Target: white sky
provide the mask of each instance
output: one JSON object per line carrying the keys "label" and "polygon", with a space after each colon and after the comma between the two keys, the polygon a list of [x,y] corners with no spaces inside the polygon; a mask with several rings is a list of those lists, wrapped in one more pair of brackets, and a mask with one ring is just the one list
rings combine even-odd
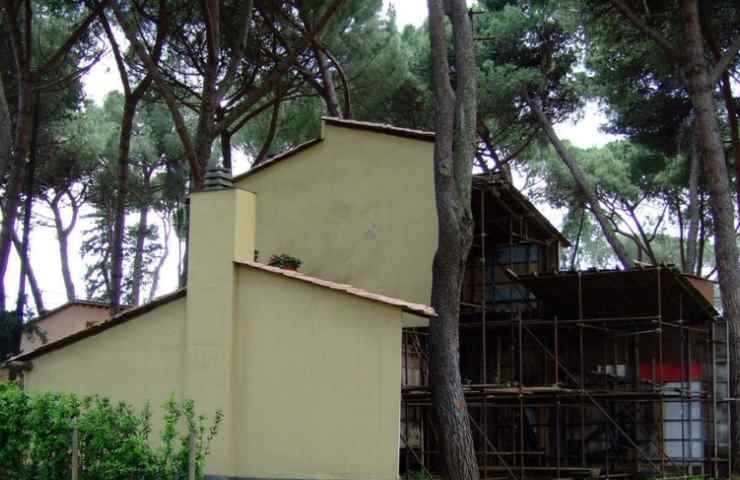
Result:
{"label": "white sky", "polygon": [[[44,296],[46,307],[50,308],[65,303],[66,297],[61,276],[57,242],[53,230],[43,226],[35,226],[31,235],[31,262]],[[603,134],[598,127],[607,120],[595,104],[588,104],[580,117],[556,126],[558,134],[580,147],[600,146],[616,138]],[[84,80],[87,96],[100,104],[107,93],[113,90],[120,90],[121,86],[112,56],[108,54],[89,73]],[[409,24],[419,26],[427,19],[427,0],[384,0],[385,8],[391,5],[395,7],[399,29]],[[84,268],[79,253],[82,237],[81,233],[85,228],[85,222],[82,218],[80,224],[72,236],[69,247],[70,260],[78,297],[83,297],[85,293],[83,280]],[[170,247],[170,257],[162,272],[159,293],[166,293],[176,287],[176,256],[177,248],[173,241]],[[17,256],[14,251],[6,277],[8,288],[7,305],[14,303],[19,267]],[[557,226],[563,217],[561,212],[543,206],[542,210]],[[51,214],[38,204],[34,212],[48,218]],[[130,222],[136,222],[131,217]],[[32,304],[29,291],[29,300]]]}

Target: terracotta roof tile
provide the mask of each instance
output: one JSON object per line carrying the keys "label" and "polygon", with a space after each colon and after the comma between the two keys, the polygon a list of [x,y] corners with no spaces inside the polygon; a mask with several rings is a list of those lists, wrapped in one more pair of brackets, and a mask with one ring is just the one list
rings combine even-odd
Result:
{"label": "terracotta roof tile", "polygon": [[266,265],[256,262],[238,261],[237,264],[291,278],[315,285],[369,300],[389,305],[398,307],[409,313],[426,317],[436,317],[436,313],[432,307],[426,305],[409,302],[399,299],[379,294],[369,292],[363,289],[346,284],[338,283],[310,276],[294,271]]}
{"label": "terracotta roof tile", "polygon": [[328,125],[370,131],[430,142],[434,142],[435,138],[434,132],[411,129],[399,127],[388,124],[351,120],[325,116],[321,119]]}

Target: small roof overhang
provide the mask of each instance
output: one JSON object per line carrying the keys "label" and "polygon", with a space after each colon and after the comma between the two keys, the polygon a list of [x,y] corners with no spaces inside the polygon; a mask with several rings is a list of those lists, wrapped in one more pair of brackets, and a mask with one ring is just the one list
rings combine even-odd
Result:
{"label": "small roof overhang", "polygon": [[[688,323],[702,323],[716,319],[720,315],[712,304],[679,272],[668,266],[651,266],[625,270],[588,270],[519,275],[507,269],[507,276],[519,283],[543,303],[543,315],[547,318],[557,317],[562,320],[625,318],[630,319],[656,317],[660,313],[662,318],[673,321],[682,320]],[[582,304],[582,312],[578,311]]]}

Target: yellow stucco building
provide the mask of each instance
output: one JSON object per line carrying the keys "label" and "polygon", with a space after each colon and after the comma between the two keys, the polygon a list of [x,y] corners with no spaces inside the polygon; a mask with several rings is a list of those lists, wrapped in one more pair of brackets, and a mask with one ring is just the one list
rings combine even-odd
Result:
{"label": "yellow stucco building", "polygon": [[[22,353],[15,361],[30,363],[31,370],[24,373],[24,387],[30,390],[54,390],[102,394],[138,405],[163,403],[173,392],[179,397],[193,399],[202,413],[224,412],[224,424],[211,449],[207,470],[210,478],[340,479],[395,479],[398,475],[402,327],[424,325],[435,314],[428,305],[436,232],[432,166],[433,138],[429,133],[334,119],[324,119],[321,137],[235,178],[233,187],[192,194],[187,288]],[[301,273],[265,266],[267,257],[286,252],[305,262]]]}

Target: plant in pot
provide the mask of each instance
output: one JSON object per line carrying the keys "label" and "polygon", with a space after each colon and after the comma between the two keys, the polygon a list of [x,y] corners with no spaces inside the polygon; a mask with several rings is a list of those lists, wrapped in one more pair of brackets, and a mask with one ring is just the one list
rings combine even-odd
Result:
{"label": "plant in pot", "polygon": [[297,258],[287,254],[281,254],[279,255],[272,255],[268,261],[268,265],[281,268],[283,269],[297,271],[302,264],[301,260]]}

